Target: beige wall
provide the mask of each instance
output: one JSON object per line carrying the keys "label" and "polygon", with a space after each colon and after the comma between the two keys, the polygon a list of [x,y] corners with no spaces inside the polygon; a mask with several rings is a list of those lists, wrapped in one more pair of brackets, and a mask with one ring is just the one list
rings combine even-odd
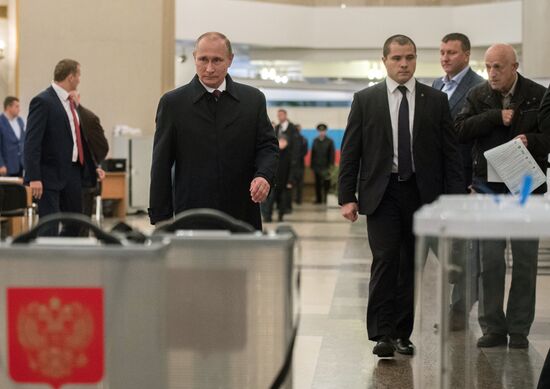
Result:
{"label": "beige wall", "polygon": [[550,2],[547,0],[523,0],[523,60],[522,67],[525,75],[535,78],[550,78],[550,26],[548,23],[550,16]]}
{"label": "beige wall", "polygon": [[146,134],[154,132],[154,117],[159,97],[164,91],[174,88],[174,0],[50,0],[46,1],[18,0],[19,49],[18,68],[18,92],[22,102],[23,114],[27,114],[30,99],[48,86],[52,79],[54,66],[62,58],[77,59],[81,64],[82,74],[80,88],[82,103],[99,115],[105,128],[109,133],[117,123],[143,129]]}

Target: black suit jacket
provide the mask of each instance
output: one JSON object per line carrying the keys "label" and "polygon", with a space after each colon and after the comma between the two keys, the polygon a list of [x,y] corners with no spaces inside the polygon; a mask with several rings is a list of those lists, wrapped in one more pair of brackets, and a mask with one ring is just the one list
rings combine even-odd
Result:
{"label": "black suit jacket", "polygon": [[97,166],[104,160],[108,153],[109,149],[108,141],[105,136],[104,130],[97,115],[82,105],[79,105],[77,109],[78,114],[81,121],[81,125],[82,135],[84,136],[89,148],[93,160]]}
{"label": "black suit jacket", "polygon": [[[24,153],[25,182],[41,180],[44,189],[55,190],[63,189],[67,181],[67,173],[71,167],[72,162],[73,140],[68,116],[54,89],[50,86],[31,100],[29,110],[25,140]],[[95,178],[95,167],[89,151],[86,139],[82,136],[85,162],[84,170],[85,174]]]}
{"label": "black suit jacket", "polygon": [[[538,115],[539,129],[539,133],[550,133],[550,85],[544,95],[541,103]],[[547,360],[550,362],[550,359]]]}
{"label": "black suit jacket", "polygon": [[[462,79],[454,92],[449,100],[449,104],[450,112],[453,121],[462,109],[465,103],[468,92],[475,86],[485,81],[485,80],[470,68],[466,73]],[[439,90],[443,88],[444,84],[441,78],[437,78],[431,86]]]}
{"label": "black suit jacket", "polygon": [[[262,176],[273,185],[279,158],[278,143],[266,111],[265,96],[255,88],[234,82],[228,75],[226,89],[216,103],[196,76],[190,83],[165,94],[160,100],[157,113],[151,173],[150,202],[149,214],[152,223],[172,218],[173,214],[189,209],[206,207],[220,210],[261,229],[259,205],[251,201],[249,190],[250,184],[254,177]],[[172,166],[174,170],[172,181]]]}
{"label": "black suit jacket", "polygon": [[289,165],[288,183],[293,185],[299,180],[298,176],[301,168],[300,161],[302,150],[302,141],[301,136],[294,123],[289,121],[286,131],[283,133],[281,129],[281,124],[277,124],[274,129],[275,131],[275,135],[279,137],[284,135],[288,141]]}
{"label": "black suit jacket", "polygon": [[[355,93],[342,144],[339,179],[339,201],[341,205],[351,202],[359,202],[359,209],[359,213],[368,215],[374,212],[380,203],[389,182],[393,160],[393,142],[391,120],[388,101],[386,83],[385,81]],[[412,142],[416,179],[422,204],[433,202],[442,193],[464,193],[461,163],[449,110],[447,96],[443,93],[416,81],[415,103]],[[357,180],[359,175],[359,201],[356,196]]]}
{"label": "black suit jacket", "polygon": [[82,186],[86,188],[95,188],[95,194],[98,195],[101,193],[101,188],[98,184],[96,169],[105,158],[108,152],[109,148],[99,117],[90,110],[79,104],[77,111],[80,119],[81,133],[88,146],[90,153],[91,161],[91,166],[93,165],[94,169],[85,169],[82,178]]}

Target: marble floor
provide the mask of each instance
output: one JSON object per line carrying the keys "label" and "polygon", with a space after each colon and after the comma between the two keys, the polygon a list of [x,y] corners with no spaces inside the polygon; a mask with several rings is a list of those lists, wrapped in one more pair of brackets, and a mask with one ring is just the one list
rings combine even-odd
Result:
{"label": "marble floor", "polygon": [[[416,323],[412,340],[419,348],[419,355],[412,358],[398,355],[393,360],[381,360],[371,353],[374,343],[368,340],[365,325],[365,317],[371,256],[366,237],[367,231],[364,217],[352,225],[339,215],[339,209],[307,204],[295,207],[293,214],[285,216],[285,224],[290,224],[298,234],[301,253],[297,263],[301,270],[302,279],[300,296],[301,322],[294,355],[293,376],[294,389],[366,389],[450,388],[527,389],[536,388],[540,371],[550,343],[550,275],[539,275],[537,285],[537,305],[535,322],[531,329],[529,350],[510,350],[505,347],[478,349],[474,344],[480,334],[475,305],[470,318],[469,331],[452,333],[446,348],[448,352],[445,360],[454,368],[447,372],[448,386],[442,385],[437,376],[441,360],[438,345],[428,323]],[[423,288],[436,294],[435,275],[437,264],[432,258],[427,265]],[[142,217],[130,217],[129,222],[145,230],[149,228]],[[278,222],[264,225],[267,230],[276,228]]]}

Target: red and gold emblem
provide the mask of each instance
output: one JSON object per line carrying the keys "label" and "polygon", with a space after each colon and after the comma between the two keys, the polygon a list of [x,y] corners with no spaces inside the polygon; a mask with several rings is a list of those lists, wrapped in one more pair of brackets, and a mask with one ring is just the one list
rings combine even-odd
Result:
{"label": "red and gold emblem", "polygon": [[103,378],[104,364],[103,295],[102,288],[7,288],[9,363],[10,377],[17,383],[46,383],[57,389],[68,383],[78,383],[91,384],[99,382]]}

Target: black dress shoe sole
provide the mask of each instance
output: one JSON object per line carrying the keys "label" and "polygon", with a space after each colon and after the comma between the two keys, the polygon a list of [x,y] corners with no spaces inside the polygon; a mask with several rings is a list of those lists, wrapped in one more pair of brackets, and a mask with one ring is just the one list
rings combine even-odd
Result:
{"label": "black dress shoe sole", "polygon": [[396,348],[396,352],[400,354],[405,355],[413,356],[414,354],[414,348],[405,348],[407,349],[400,348]]}
{"label": "black dress shoe sole", "polygon": [[409,349],[399,349],[399,348],[394,351],[397,351],[399,354],[404,355],[414,355],[414,350],[413,348]]}
{"label": "black dress shoe sole", "polygon": [[377,355],[380,358],[389,358],[394,356],[394,349],[391,345],[385,346],[385,345],[380,347],[376,346],[373,350],[373,354]]}
{"label": "black dress shoe sole", "polygon": [[510,342],[508,345],[509,348],[512,349],[525,349],[529,348],[529,342],[525,343],[518,343]]}
{"label": "black dress shoe sole", "polygon": [[511,349],[527,349],[529,348],[529,344],[525,345],[521,344],[523,345],[509,345],[508,347]]}
{"label": "black dress shoe sole", "polygon": [[506,338],[502,338],[504,339],[494,340],[489,341],[491,342],[482,342],[478,341],[477,343],[477,347],[480,348],[487,348],[502,347],[506,347],[508,343]]}

